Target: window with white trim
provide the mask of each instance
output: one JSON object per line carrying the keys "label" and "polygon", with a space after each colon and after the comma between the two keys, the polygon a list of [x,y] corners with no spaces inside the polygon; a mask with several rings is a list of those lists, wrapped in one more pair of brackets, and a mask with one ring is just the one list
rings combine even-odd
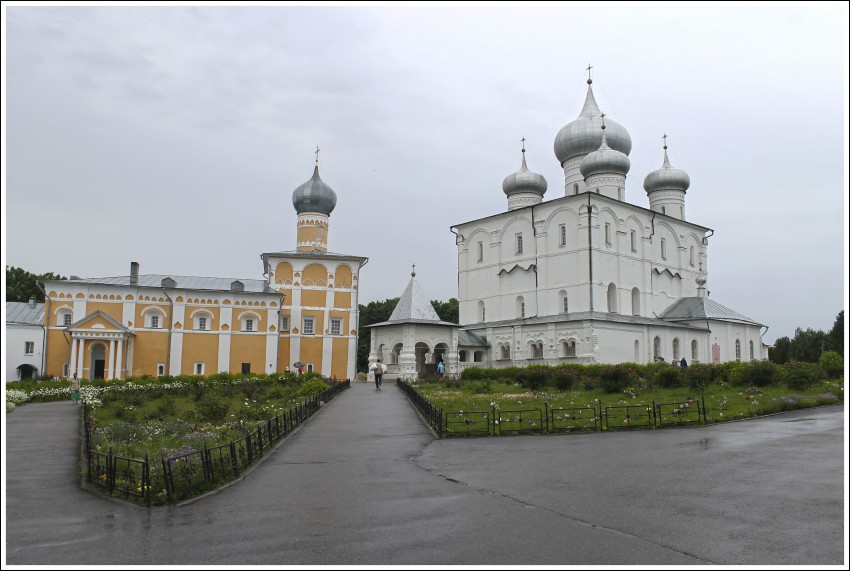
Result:
{"label": "window with white trim", "polygon": [[566,244],[566,225],[564,224],[560,224],[559,227],[559,245],[561,246],[565,246]]}
{"label": "window with white trim", "polygon": [[303,334],[308,335],[315,335],[315,317],[303,317]]}
{"label": "window with white trim", "polygon": [[637,243],[636,236],[636,232],[637,231],[633,230],[630,233],[630,239],[631,251],[636,253],[637,249],[636,247]]}
{"label": "window with white trim", "polygon": [[483,243],[484,242],[481,241],[477,242],[477,261],[482,263],[483,259]]}
{"label": "window with white trim", "polygon": [[159,363],[158,362],[156,371],[156,376],[163,376],[165,373],[165,364],[163,363]]}
{"label": "window with white trim", "polygon": [[516,314],[518,318],[525,318],[525,306],[524,299],[521,295],[516,298]]}
{"label": "window with white trim", "polygon": [[516,234],[516,254],[523,254],[523,238],[521,233],[517,233],[519,234]]}
{"label": "window with white trim", "polygon": [[754,360],[754,343],[751,339],[749,342],[749,352],[750,356],[749,357],[751,361]]}
{"label": "window with white trim", "polygon": [[249,332],[255,331],[254,330],[254,319],[252,318],[245,318],[244,321],[244,331]]}
{"label": "window with white trim", "polygon": [[660,243],[661,258],[666,260],[667,255],[666,240],[667,239],[661,238]]}
{"label": "window with white trim", "polygon": [[484,322],[486,317],[485,302],[484,304],[483,300],[479,300],[478,304],[479,312],[480,319],[479,320],[480,322]]}
{"label": "window with white trim", "polygon": [[563,312],[565,313],[569,313],[569,310],[568,295],[566,291],[562,291],[561,293],[562,303]]}
{"label": "window with white trim", "polygon": [[576,183],[573,188],[574,192],[574,195],[578,195],[579,193],[579,185]]}
{"label": "window with white trim", "polygon": [[341,335],[342,327],[342,318],[330,318],[330,334],[338,336]]}
{"label": "window with white trim", "polygon": [[33,355],[34,353],[34,342],[32,341],[26,341],[25,344],[25,355]]}
{"label": "window with white trim", "polygon": [[287,315],[281,315],[281,331],[289,331],[290,327],[289,326],[289,316]]}
{"label": "window with white trim", "polygon": [[610,246],[612,244],[611,239],[611,227],[610,223],[606,222],[604,226],[605,234],[605,241],[606,245]]}
{"label": "window with white trim", "polygon": [[199,317],[198,316],[197,322],[198,326],[197,327],[198,330],[207,330],[207,317],[203,316]]}
{"label": "window with white trim", "polygon": [[205,331],[210,330],[211,325],[212,321],[211,315],[207,313],[196,313],[194,316],[194,330]]}
{"label": "window with white trim", "polygon": [[502,360],[506,360],[510,359],[510,346],[506,345],[502,345],[501,348],[501,358]]}
{"label": "window with white trim", "polygon": [[692,340],[691,347],[691,358],[692,362],[696,362],[698,359],[698,344],[697,340]]}
{"label": "window with white trim", "polygon": [[64,364],[63,362],[62,372],[62,376],[67,378],[69,375],[69,365],[66,361]]}
{"label": "window with white trim", "polygon": [[314,368],[313,364],[308,364],[307,367],[307,373],[312,373],[314,369]]}
{"label": "window with white trim", "polygon": [[197,375],[204,375],[205,373],[205,362],[195,362],[194,365],[194,374]]}
{"label": "window with white trim", "polygon": [[57,321],[60,326],[64,326],[66,327],[72,325],[72,316],[71,311],[66,309],[67,310],[62,310],[58,312]]}
{"label": "window with white trim", "polygon": [[736,361],[740,361],[741,359],[741,343],[739,339],[736,339],[735,345],[735,349]]}
{"label": "window with white trim", "polygon": [[160,324],[159,320],[160,316],[153,313],[150,317],[150,327],[153,328],[159,328]]}
{"label": "window with white trim", "polygon": [[674,338],[672,347],[673,349],[673,360],[678,361],[680,360],[680,342],[678,338]]}

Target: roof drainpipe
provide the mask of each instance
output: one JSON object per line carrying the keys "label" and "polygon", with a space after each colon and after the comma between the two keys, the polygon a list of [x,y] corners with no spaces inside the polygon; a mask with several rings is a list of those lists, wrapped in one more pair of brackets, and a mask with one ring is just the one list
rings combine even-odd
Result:
{"label": "roof drainpipe", "polygon": [[531,205],[530,209],[531,213],[533,237],[535,238],[534,242],[535,246],[535,261],[533,267],[535,275],[535,317],[539,315],[539,292],[538,269],[537,265],[538,263],[538,259],[537,255],[538,253],[536,228],[534,214],[534,205]]}

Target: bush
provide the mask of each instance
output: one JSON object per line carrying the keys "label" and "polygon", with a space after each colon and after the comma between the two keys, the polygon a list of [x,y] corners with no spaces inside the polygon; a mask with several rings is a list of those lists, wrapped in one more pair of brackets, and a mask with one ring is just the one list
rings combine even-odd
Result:
{"label": "bush", "polygon": [[573,371],[569,370],[560,370],[555,373],[554,383],[556,388],[560,391],[571,391],[574,385],[576,385],[577,377]]}
{"label": "bush", "polygon": [[219,422],[225,420],[228,414],[228,403],[224,399],[213,393],[206,393],[199,401],[197,407],[197,413],[201,417],[210,421]]}
{"label": "bush", "polygon": [[461,380],[468,381],[473,381],[482,380],[489,377],[491,374],[491,370],[473,366],[463,369],[460,376]]}
{"label": "bush", "polygon": [[8,413],[13,411],[16,407],[15,403],[7,401],[6,404],[6,412]]}
{"label": "bush", "polygon": [[330,387],[320,378],[311,378],[303,383],[298,392],[299,396],[314,396],[328,389]]}
{"label": "bush", "polygon": [[548,377],[547,372],[540,367],[526,369],[524,373],[519,375],[518,380],[522,386],[531,390],[537,390],[545,385]]}
{"label": "bush", "polygon": [[822,353],[820,358],[819,363],[825,375],[829,379],[834,379],[843,376],[844,366],[843,358],[839,353],[832,351],[827,351]]}
{"label": "bush", "polygon": [[775,364],[769,361],[766,360],[762,361],[754,361],[743,365],[740,370],[744,383],[749,386],[764,387],[778,384],[779,382],[781,369]]}
{"label": "bush", "polygon": [[472,392],[476,394],[489,394],[492,390],[491,385],[489,380],[482,381],[477,381],[472,384],[471,387]]}
{"label": "bush", "polygon": [[714,370],[711,365],[701,364],[694,364],[681,371],[682,375],[687,382],[689,387],[693,390],[702,391],[714,381]]}
{"label": "bush", "polygon": [[665,362],[664,368],[658,371],[655,381],[657,385],[663,388],[675,388],[681,386],[680,369],[672,366],[673,365],[667,366]]}
{"label": "bush", "polygon": [[793,362],[784,365],[785,375],[785,381],[789,389],[794,390],[806,390],[820,381],[821,373],[820,365],[810,364],[812,363]]}
{"label": "bush", "polygon": [[627,387],[632,386],[636,378],[631,368],[624,365],[608,365],[602,370],[600,376],[601,387],[607,393],[616,393],[623,392]]}

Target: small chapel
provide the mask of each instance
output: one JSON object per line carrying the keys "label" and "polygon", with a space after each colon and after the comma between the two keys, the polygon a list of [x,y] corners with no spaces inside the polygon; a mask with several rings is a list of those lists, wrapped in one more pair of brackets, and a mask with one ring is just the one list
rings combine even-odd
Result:
{"label": "small chapel", "polygon": [[586,98],[577,118],[561,128],[554,140],[554,154],[564,173],[564,194],[546,202],[547,179],[527,168],[523,138],[519,170],[506,176],[501,186],[507,200],[505,211],[451,226],[458,250],[459,325],[440,322],[412,272],[410,282],[388,322],[371,325],[370,363],[382,359],[391,374],[412,378],[431,372],[438,361],[445,361],[447,374],[456,375],[468,366],[498,367],[569,363],[673,362],[708,363],[761,360],[768,356],[763,337],[767,327],[710,298],[707,289],[709,239],[715,231],[690,220],[686,210],[686,194],[690,187],[690,175],[670,164],[666,134],[663,138],[663,161],[659,169],[646,174],[642,185],[649,205],[635,205],[624,200],[632,142],[628,131],[600,110],[588,76]]}

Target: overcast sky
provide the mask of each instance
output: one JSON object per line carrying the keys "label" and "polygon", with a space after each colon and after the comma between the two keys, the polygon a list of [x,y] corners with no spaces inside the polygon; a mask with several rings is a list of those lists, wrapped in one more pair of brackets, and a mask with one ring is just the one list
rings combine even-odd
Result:
{"label": "overcast sky", "polygon": [[520,167],[520,138],[527,138],[528,167],[548,179],[547,201],[563,196],[563,175],[552,148],[558,130],[577,117],[586,95],[586,66],[593,64],[594,92],[602,111],[629,130],[633,143],[625,200],[648,208],[642,179],[662,164],[662,135],[667,132],[671,164],[690,173],[686,218],[716,231],[709,240],[708,285],[712,299],[770,327],[764,338],[769,343],[801,326],[829,330],[847,300],[847,169],[848,3],[764,4],[587,3],[326,6],[25,6],[12,2],[3,6],[4,262],[33,272],[96,277],[127,275],[131,261],[139,261],[143,273],[263,279],[260,253],[295,249],[295,217],[291,191],[311,177],[317,144],[320,148],[320,173],[339,197],[330,221],[329,250],[370,258],[361,273],[360,304],[400,296],[416,263],[417,279],[431,299],[457,297],[457,249],[449,226],[506,211],[502,180]]}

